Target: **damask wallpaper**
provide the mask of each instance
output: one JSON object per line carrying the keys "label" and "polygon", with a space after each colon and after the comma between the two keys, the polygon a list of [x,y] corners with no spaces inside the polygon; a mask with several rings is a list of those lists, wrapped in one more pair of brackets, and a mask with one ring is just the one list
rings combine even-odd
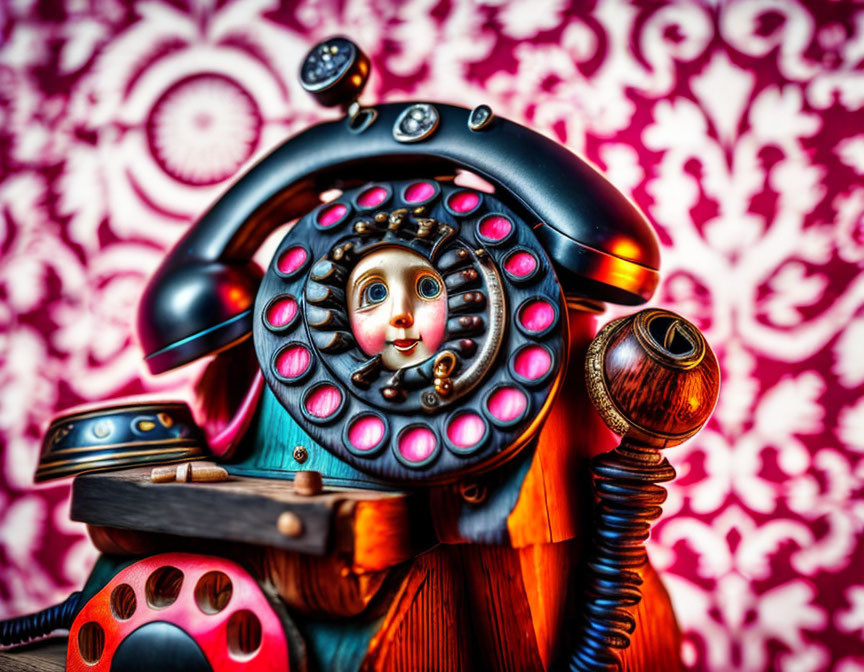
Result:
{"label": "damask wallpaper", "polygon": [[340,0],[279,5],[275,0],[221,1],[14,0],[0,4],[0,530],[0,618],[45,607],[81,585],[96,554],[79,525],[68,521],[69,484],[31,485],[41,434],[53,413],[70,405],[147,391],[182,392],[194,371],[149,378],[131,334],[136,304],[144,283],[167,249],[244,168],[288,136],[329,115],[298,88],[296,69],[311,44],[329,35],[348,34],[368,52],[377,67],[366,93],[370,100],[440,99],[470,107],[486,102],[499,114],[530,125],[591,159],[650,216],[663,243],[664,280],[652,303],[680,312],[701,326],[719,356],[724,384],[715,416],[701,435],[667,454],[679,472],[650,543],[650,554],[671,593],[685,636],[682,655],[688,670],[864,671],[864,123],[864,4],[838,1],[746,0],[710,3],[607,0],[569,4],[564,0]]}

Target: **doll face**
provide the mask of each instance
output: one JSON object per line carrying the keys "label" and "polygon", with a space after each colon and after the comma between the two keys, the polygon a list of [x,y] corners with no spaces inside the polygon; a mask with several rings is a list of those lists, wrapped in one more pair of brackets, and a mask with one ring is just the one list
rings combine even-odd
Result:
{"label": "doll face", "polygon": [[381,353],[383,365],[392,370],[417,364],[435,355],[445,336],[447,313],[447,293],[442,278],[426,259],[412,251],[397,247],[384,247],[363,257],[353,270],[347,282],[347,300],[352,330],[359,346],[369,356]]}

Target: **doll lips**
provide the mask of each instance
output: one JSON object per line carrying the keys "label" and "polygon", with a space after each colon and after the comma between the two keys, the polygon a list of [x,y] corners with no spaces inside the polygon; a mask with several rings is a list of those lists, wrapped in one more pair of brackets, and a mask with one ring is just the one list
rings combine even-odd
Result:
{"label": "doll lips", "polygon": [[396,339],[392,341],[392,344],[396,350],[402,353],[406,354],[411,352],[416,346],[419,342],[420,339]]}

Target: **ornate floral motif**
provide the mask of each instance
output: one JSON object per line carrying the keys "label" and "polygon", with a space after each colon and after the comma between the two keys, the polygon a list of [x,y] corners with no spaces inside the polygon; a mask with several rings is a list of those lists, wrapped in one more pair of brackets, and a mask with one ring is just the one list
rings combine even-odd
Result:
{"label": "ornate floral motif", "polygon": [[310,45],[329,34],[351,34],[376,62],[370,98],[450,100],[471,107],[487,102],[497,114],[531,125],[586,155],[641,205],[657,226],[664,246],[664,281],[655,303],[684,314],[704,329],[720,359],[724,382],[716,415],[702,435],[667,453],[680,471],[651,542],[650,553],[669,587],[685,632],[684,659],[690,670],[864,670],[864,541],[864,271],[864,139],[860,124],[864,99],[864,8],[854,3],[765,0],[641,3],[611,0],[583,3],[484,0],[452,3],[307,0],[286,7],[272,0],[210,2],[24,2],[0,9],[0,163],[2,167],[0,256],[0,617],[41,607],[79,585],[95,552],[67,516],[68,485],[30,489],[40,436],[53,412],[73,404],[148,390],[179,391],[190,380],[188,371],[155,380],[146,376],[131,334],[132,315],[144,282],[166,250],[239,171],[286,136],[325,115],[298,87],[295,69]]}

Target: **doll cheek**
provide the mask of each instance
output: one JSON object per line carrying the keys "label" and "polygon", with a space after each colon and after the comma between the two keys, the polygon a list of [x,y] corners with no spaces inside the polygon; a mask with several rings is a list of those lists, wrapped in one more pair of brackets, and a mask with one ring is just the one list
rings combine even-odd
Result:
{"label": "doll cheek", "polygon": [[351,318],[352,330],[359,346],[368,355],[374,355],[380,353],[384,348],[386,341],[386,324],[383,324],[382,320],[373,314],[367,314],[363,315],[354,313]]}
{"label": "doll cheek", "polygon": [[447,306],[445,299],[423,306],[418,312],[420,331],[425,347],[431,352],[436,352],[445,337]]}

